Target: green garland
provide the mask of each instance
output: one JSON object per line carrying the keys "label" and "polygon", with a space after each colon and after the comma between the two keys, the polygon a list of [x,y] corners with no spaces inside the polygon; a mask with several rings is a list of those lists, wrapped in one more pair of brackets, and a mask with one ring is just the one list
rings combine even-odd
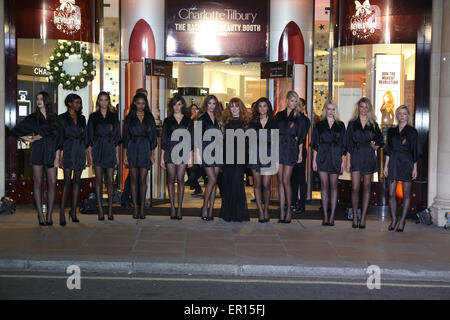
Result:
{"label": "green garland", "polygon": [[[62,42],[57,45],[53,51],[47,66],[47,70],[49,71],[48,81],[53,81],[57,83],[59,87],[68,90],[77,91],[91,84],[92,80],[94,79],[95,73],[94,59],[92,54],[87,47],[83,46],[78,42]],[[83,60],[83,70],[77,75],[66,74],[63,68],[64,61],[72,55],[79,55],[77,56]]]}

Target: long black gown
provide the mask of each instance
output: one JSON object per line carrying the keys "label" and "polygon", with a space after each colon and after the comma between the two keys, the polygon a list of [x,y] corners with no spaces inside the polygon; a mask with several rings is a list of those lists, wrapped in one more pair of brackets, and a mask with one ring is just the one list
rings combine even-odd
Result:
{"label": "long black gown", "polygon": [[279,127],[280,163],[284,165],[293,166],[297,163],[298,159],[299,151],[299,146],[305,139],[307,133],[305,129],[304,123],[301,116],[294,118],[294,110],[287,116],[287,109],[285,109],[277,113],[275,117]]}
{"label": "long black gown", "polygon": [[124,126],[123,145],[127,150],[128,168],[145,168],[150,169],[152,165],[151,156],[153,151],[157,145],[157,130],[155,121],[153,116],[150,112],[145,114],[142,122],[142,124],[137,116],[128,116],[125,121]]}
{"label": "long black gown", "polygon": [[[234,143],[234,164],[225,164],[223,168],[223,183],[222,206],[220,212],[220,217],[227,222],[233,221],[240,222],[250,220],[246,198],[244,182],[244,173],[246,165],[244,164],[237,164],[237,139],[235,136],[234,141],[224,141],[224,151],[226,148],[226,143]],[[235,129],[243,128],[239,118],[236,118],[226,125],[225,129]],[[226,160],[226,153],[224,158]]]}
{"label": "long black gown", "polygon": [[119,145],[121,138],[120,129],[120,125],[117,113],[108,110],[104,118],[100,111],[96,111],[90,115],[88,123],[88,141],[87,145],[92,147],[92,157],[94,166],[104,168],[115,168],[116,164],[117,164],[115,148]]}
{"label": "long black gown", "polygon": [[58,119],[56,119],[56,125],[52,126],[49,123],[45,118],[39,110],[37,116],[36,112],[29,115],[11,130],[12,135],[18,138],[32,134],[42,136],[42,139],[34,141],[32,144],[30,159],[30,165],[44,166],[48,168],[54,167],[54,163],[56,156],[56,151],[61,148],[62,141],[61,132]]}
{"label": "long black gown", "polygon": [[388,130],[386,146],[384,150],[386,155],[390,157],[388,167],[388,181],[391,182],[393,181],[412,182],[412,174],[414,167],[414,163],[417,162],[420,156],[420,150],[418,142],[418,134],[416,129],[408,125],[406,125],[400,133],[399,127],[397,126]]}
{"label": "long black gown", "polygon": [[350,171],[352,172],[359,171],[361,175],[372,174],[379,171],[379,167],[375,151],[371,146],[371,142],[374,141],[376,146],[383,147],[384,145],[384,139],[377,123],[371,125],[368,121],[363,129],[359,118],[349,122],[347,130],[347,149],[351,156],[351,166]]}
{"label": "long black gown", "polygon": [[[173,148],[181,141],[173,141],[171,140],[173,132],[178,129],[183,129],[188,130],[191,137],[191,141],[190,150],[192,150],[193,146],[193,121],[184,115],[179,124],[173,115],[166,118],[163,123],[162,132],[161,148],[165,151],[164,156],[164,163],[174,163],[173,159],[172,159],[171,155]],[[180,156],[182,159],[185,155],[181,151]]]}
{"label": "long black gown", "polygon": [[335,121],[330,129],[327,118],[323,120],[318,122],[314,128],[311,143],[311,148],[317,152],[316,159],[318,172],[325,172],[331,174],[341,174],[342,156],[346,155],[346,134],[344,122]]}
{"label": "long black gown", "polygon": [[63,143],[62,142],[61,148],[63,151],[63,165],[64,169],[70,169],[76,171],[81,171],[85,169],[86,165],[86,157],[87,129],[86,121],[85,117],[81,114],[78,115],[77,123],[75,123],[69,112],[65,112],[59,116],[61,126]]}

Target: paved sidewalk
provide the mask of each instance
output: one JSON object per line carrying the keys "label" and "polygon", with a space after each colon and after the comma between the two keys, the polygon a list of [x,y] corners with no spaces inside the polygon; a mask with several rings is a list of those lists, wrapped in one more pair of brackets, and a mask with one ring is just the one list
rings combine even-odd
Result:
{"label": "paved sidewalk", "polygon": [[408,220],[404,233],[388,232],[387,227],[391,220],[383,221],[377,217],[368,217],[366,230],[351,229],[351,222],[336,221],[336,227],[323,227],[320,220],[293,220],[291,224],[278,224],[276,220],[263,224],[254,219],[245,223],[227,223],[217,218],[213,221],[205,222],[196,217],[185,217],[181,221],[171,220],[167,217],[147,216],[146,220],[133,220],[130,216],[116,215],[114,221],[98,222],[96,216],[79,215],[80,225],[69,222],[65,228],[58,225],[59,213],[54,214],[54,226],[42,227],[38,225],[35,213],[31,210],[20,210],[13,216],[0,215],[0,270],[42,270],[64,272],[67,266],[77,263],[84,271],[135,273],[235,275],[250,276],[311,276],[348,278],[353,277],[367,277],[366,268],[370,265],[379,265],[384,276],[402,279],[433,279],[450,281],[450,234],[447,230],[433,226],[416,225]]}

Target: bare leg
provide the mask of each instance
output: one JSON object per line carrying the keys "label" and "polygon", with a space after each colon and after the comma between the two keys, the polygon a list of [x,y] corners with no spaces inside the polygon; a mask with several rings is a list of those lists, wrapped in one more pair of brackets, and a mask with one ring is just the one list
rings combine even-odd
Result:
{"label": "bare leg", "polygon": [[329,178],[328,173],[324,172],[319,172],[320,179],[321,183],[321,190],[322,204],[324,215],[323,223],[328,223],[328,198]]}
{"label": "bare leg", "polygon": [[99,219],[104,219],[103,207],[102,206],[103,194],[102,185],[103,175],[102,168],[100,167],[94,167],[95,173],[95,190],[97,198],[98,211],[98,215]]}
{"label": "bare leg", "polygon": [[140,211],[140,215],[141,219],[145,219],[144,207],[145,209],[145,203],[147,188],[147,181],[148,169],[146,168],[141,168],[139,169],[140,189],[140,196],[141,202]]}
{"label": "bare leg", "polygon": [[355,171],[351,173],[352,175],[352,197],[353,217],[353,225],[357,225],[358,223],[358,217],[357,212],[359,205],[359,196],[361,180],[360,173],[359,171]]}
{"label": "bare leg", "polygon": [[270,185],[272,176],[270,175],[263,175],[262,177],[264,192],[263,190],[264,198],[264,218],[266,221],[269,220],[269,211],[270,191]]}
{"label": "bare leg", "polygon": [[185,186],[184,178],[186,170],[187,165],[185,164],[181,164],[176,166],[177,178],[177,186],[178,200],[177,217],[180,218],[182,217],[182,213],[181,213],[184,196],[184,192]]}
{"label": "bare leg", "polygon": [[73,221],[77,222],[77,216],[76,212],[80,187],[81,177],[82,172],[81,170],[79,171],[74,171],[73,178],[73,190],[72,201],[71,216]]}
{"label": "bare leg", "polygon": [[56,167],[51,167],[53,168],[46,168],[47,177],[48,189],[48,210],[47,217],[46,219],[48,224],[52,224],[52,215],[54,204],[56,192]]}
{"label": "bare leg", "polygon": [[252,173],[254,182],[254,190],[256,202],[259,212],[259,219],[260,221],[264,220],[264,213],[262,208],[262,204],[261,179],[261,174],[256,171],[257,170],[252,169]]}
{"label": "bare leg", "polygon": [[285,215],[285,199],[286,199],[285,195],[285,191],[283,182],[283,178],[285,167],[285,165],[280,164],[277,176],[278,178],[279,200],[280,206],[280,218],[279,222],[284,222],[286,218]]}
{"label": "bare leg", "polygon": [[133,218],[136,219],[138,218],[138,209],[137,200],[138,196],[137,193],[138,173],[138,169],[136,168],[130,168],[130,187],[132,196],[133,208]]}
{"label": "bare leg", "polygon": [[392,230],[394,227],[395,229],[395,227],[397,220],[396,212],[397,210],[397,201],[396,197],[397,181],[392,181],[389,187],[389,203],[392,221],[390,226]]}
{"label": "bare leg", "polygon": [[33,191],[35,202],[36,208],[38,212],[38,219],[40,224],[45,224],[45,221],[42,210],[42,191],[41,186],[42,188],[43,170],[43,166],[38,166],[34,165],[33,168]]}
{"label": "bare leg", "polygon": [[283,178],[283,182],[285,194],[286,198],[287,210],[285,221],[286,222],[290,222],[291,220],[291,213],[292,193],[291,178],[293,170],[294,167],[292,166],[285,165],[284,167]]}
{"label": "bare leg", "polygon": [[364,183],[363,190],[362,209],[360,225],[365,226],[366,222],[366,216],[370,199],[371,186],[372,174],[367,174],[369,175],[363,175],[363,185]]}
{"label": "bare leg", "polygon": [[60,224],[65,224],[66,220],[65,219],[65,215],[64,211],[68,193],[70,189],[71,182],[72,176],[72,169],[64,169],[64,182],[61,200],[60,207]]}
{"label": "bare leg", "polygon": [[336,174],[330,174],[330,180],[331,200],[331,211],[330,218],[329,220],[330,224],[334,224],[334,217],[337,204],[338,190],[338,175]]}
{"label": "bare leg", "polygon": [[108,168],[106,169],[107,175],[107,181],[108,201],[108,218],[111,219],[112,219],[113,216],[112,211],[112,206],[114,191],[113,185],[114,181],[113,177],[114,175],[114,168]]}
{"label": "bare leg", "polygon": [[400,219],[398,228],[396,229],[403,231],[406,221],[406,217],[410,209],[411,199],[411,193],[412,183],[410,182],[403,182],[403,206],[401,219]]}

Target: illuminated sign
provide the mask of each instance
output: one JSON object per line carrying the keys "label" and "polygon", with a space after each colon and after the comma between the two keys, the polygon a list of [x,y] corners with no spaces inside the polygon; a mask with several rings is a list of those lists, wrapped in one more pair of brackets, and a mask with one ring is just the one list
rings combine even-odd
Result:
{"label": "illuminated sign", "polygon": [[53,21],[56,26],[58,30],[62,31],[63,33],[71,35],[81,30],[81,12],[80,7],[76,5],[76,0],[60,0],[60,6],[54,10]]}
{"label": "illuminated sign", "polygon": [[359,1],[355,1],[355,13],[351,19],[350,27],[352,35],[360,39],[365,39],[369,37],[375,33],[375,31],[381,29],[380,22],[380,13],[381,11],[379,7],[375,5],[371,5],[369,0],[366,0],[362,5]]}

